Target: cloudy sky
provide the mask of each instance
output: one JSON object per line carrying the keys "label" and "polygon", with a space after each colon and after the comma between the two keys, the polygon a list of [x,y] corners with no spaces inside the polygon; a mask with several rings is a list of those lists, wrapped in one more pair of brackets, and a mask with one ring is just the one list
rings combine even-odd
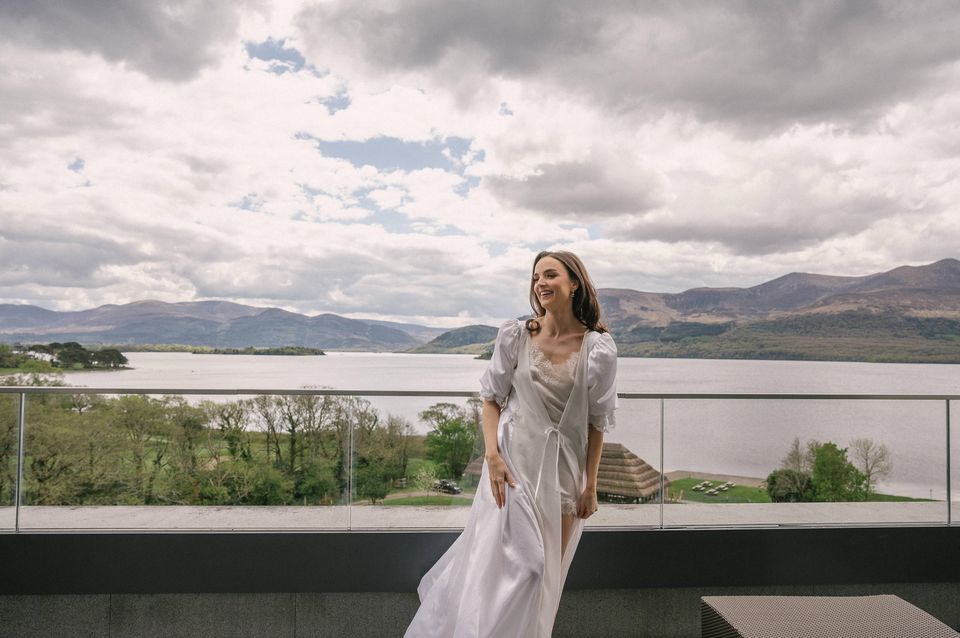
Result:
{"label": "cloudy sky", "polygon": [[532,256],[542,248],[572,249],[584,258],[599,286],[670,292],[701,286],[751,286],[792,271],[860,275],[957,256],[960,226],[960,9],[955,2],[620,2],[401,0],[390,2],[213,2],[0,0],[0,303],[30,303],[64,311],[149,298],[173,301],[224,299],[255,305],[453,326],[522,314]]}

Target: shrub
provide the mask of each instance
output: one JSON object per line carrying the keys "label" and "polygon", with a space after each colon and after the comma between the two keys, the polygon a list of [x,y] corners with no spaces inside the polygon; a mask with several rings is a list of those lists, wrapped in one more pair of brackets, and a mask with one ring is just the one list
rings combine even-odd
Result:
{"label": "shrub", "polygon": [[766,481],[766,490],[772,502],[809,502],[814,500],[814,495],[812,481],[809,474],[791,469],[780,469],[772,471]]}

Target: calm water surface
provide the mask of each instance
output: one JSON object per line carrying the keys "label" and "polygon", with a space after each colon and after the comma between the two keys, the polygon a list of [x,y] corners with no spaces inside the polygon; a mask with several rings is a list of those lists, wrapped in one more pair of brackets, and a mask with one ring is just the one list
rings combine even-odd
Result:
{"label": "calm water surface", "polygon": [[[798,401],[671,400],[664,403],[664,468],[763,477],[776,467],[794,437],[833,441],[844,448],[856,437],[869,437],[891,449],[895,466],[892,475],[879,486],[885,492],[922,497],[945,498],[947,442],[944,401]],[[142,388],[293,389],[307,386],[351,390],[410,390],[477,391],[479,378],[487,363],[466,355],[428,355],[334,352],[319,357],[196,355],[185,353],[128,353],[131,371],[67,373],[67,383],[97,387]],[[680,393],[718,392],[747,393],[960,394],[960,365],[620,358],[617,389],[622,392]],[[616,428],[607,438],[621,443],[655,466],[660,467],[659,429],[660,423],[659,400],[621,400]],[[379,409],[408,418],[419,431],[425,431],[416,414],[439,398],[377,398],[371,400]],[[960,496],[960,431],[957,427],[960,405],[953,405],[953,498]]]}

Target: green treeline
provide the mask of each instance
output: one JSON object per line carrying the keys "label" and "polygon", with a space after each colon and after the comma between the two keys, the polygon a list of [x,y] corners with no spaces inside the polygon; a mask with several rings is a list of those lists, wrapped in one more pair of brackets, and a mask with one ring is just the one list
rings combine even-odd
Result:
{"label": "green treeline", "polygon": [[127,364],[127,359],[119,350],[112,348],[104,348],[97,350],[88,350],[77,342],[53,343],[47,344],[37,344],[15,350],[9,344],[0,344],[0,369],[24,369],[28,371],[42,371],[47,367],[67,369],[118,368]]}
{"label": "green treeline", "polygon": [[[426,437],[414,434],[410,422],[392,415],[384,416],[363,398],[344,396],[260,396],[223,403],[210,401],[190,404],[181,396],[148,397],[143,395],[105,396],[79,393],[73,394],[28,394],[25,415],[24,505],[324,505],[345,503],[352,466],[354,500],[376,503],[427,465],[431,478],[459,478],[474,451],[479,413],[475,399],[467,410],[450,403],[437,403],[420,414],[432,429]],[[16,470],[18,395],[0,395],[0,503],[11,504]],[[34,374],[9,377],[3,381],[9,385],[64,385],[56,375]]]}
{"label": "green treeline", "polygon": [[241,355],[306,356],[316,356],[325,355],[323,350],[315,348],[296,346],[287,346],[283,347],[257,348],[254,347],[236,348],[228,348],[194,347],[189,351],[193,354],[218,354]]}

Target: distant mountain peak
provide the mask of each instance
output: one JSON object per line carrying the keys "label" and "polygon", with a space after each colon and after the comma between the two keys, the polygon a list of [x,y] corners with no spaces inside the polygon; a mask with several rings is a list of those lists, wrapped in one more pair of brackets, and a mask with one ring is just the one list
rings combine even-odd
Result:
{"label": "distant mountain peak", "polygon": [[[0,341],[81,341],[85,343],[176,343],[230,347],[265,346],[302,346],[334,349],[405,350],[446,334],[435,346],[465,348],[492,339],[489,326],[468,326],[447,333],[437,328],[383,321],[364,321],[324,312],[310,317],[278,308],[255,307],[222,300],[168,302],[147,298],[120,305],[109,304],[86,310],[60,312],[23,304],[0,304]],[[844,312],[891,313],[901,316],[960,318],[960,259],[945,258],[926,265],[904,266],[866,276],[845,276],[792,272],[752,287],[694,287],[680,293],[645,292],[624,288],[598,289],[604,318],[617,334],[651,334],[648,328],[698,324],[709,332],[714,326],[781,319],[788,316],[825,315]]]}

